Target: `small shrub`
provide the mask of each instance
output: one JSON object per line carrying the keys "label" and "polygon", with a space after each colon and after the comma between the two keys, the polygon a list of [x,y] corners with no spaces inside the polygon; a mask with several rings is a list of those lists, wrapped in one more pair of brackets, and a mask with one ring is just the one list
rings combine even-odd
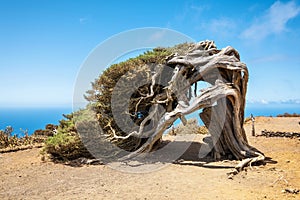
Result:
{"label": "small shrub", "polygon": [[46,137],[53,136],[57,131],[58,126],[56,125],[51,124],[47,124],[45,127],[45,129],[39,129],[34,131],[33,135],[36,136],[44,136]]}
{"label": "small shrub", "polygon": [[294,113],[293,114],[287,113],[283,113],[285,114],[280,114],[276,116],[279,117],[300,117],[300,114]]}
{"label": "small shrub", "polygon": [[199,126],[198,121],[195,119],[190,119],[186,122],[188,123],[184,126],[185,125],[181,124],[177,127],[174,129],[169,131],[168,134],[171,135],[178,135],[195,134],[208,134],[208,129],[204,126]]}
{"label": "small shrub", "polygon": [[18,147],[26,146],[30,145],[31,146],[36,144],[40,144],[44,142],[46,138],[44,137],[33,135],[29,136],[28,133],[28,131],[26,129],[25,131],[21,129],[20,130],[24,132],[24,136],[20,137],[19,137],[16,135],[12,135],[13,128],[10,126],[9,126],[3,131],[4,130],[0,130],[0,149],[5,149],[1,151],[5,151],[3,152],[19,149]]}
{"label": "small shrub", "polygon": [[245,124],[249,122],[251,122],[251,117],[246,117],[248,118],[245,118],[244,122]]}
{"label": "small shrub", "polygon": [[[60,124],[57,127],[57,133],[47,139],[44,147],[42,151],[42,155],[46,153],[50,155],[53,160],[59,160],[64,161],[76,159],[80,157],[92,157],[82,142],[78,133],[75,127],[75,122],[87,120],[88,122],[91,118],[91,112],[87,109],[84,110],[82,110],[66,115],[62,115],[66,118],[59,121]],[[51,126],[46,126],[49,128]]]}

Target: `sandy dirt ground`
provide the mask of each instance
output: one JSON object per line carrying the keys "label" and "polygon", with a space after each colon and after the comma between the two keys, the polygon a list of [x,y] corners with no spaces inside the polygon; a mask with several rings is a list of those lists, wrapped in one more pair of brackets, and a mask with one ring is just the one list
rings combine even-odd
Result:
{"label": "sandy dirt ground", "polygon": [[[144,199],[250,199],[300,199],[300,194],[282,193],[283,189],[300,189],[300,139],[255,137],[251,136],[251,123],[246,123],[245,128],[250,144],[262,151],[268,158],[265,165],[254,166],[243,171],[229,179],[227,174],[237,162],[231,161],[224,161],[208,163],[192,162],[198,160],[197,144],[201,145],[201,137],[195,137],[194,143],[182,158],[186,161],[185,164],[169,164],[158,170],[146,173],[125,173],[104,165],[92,165],[80,167],[73,167],[46,161],[42,161],[39,148],[15,152],[0,154],[0,199]],[[300,132],[300,118],[274,118],[256,117],[256,134],[265,129],[275,131],[289,131]]]}

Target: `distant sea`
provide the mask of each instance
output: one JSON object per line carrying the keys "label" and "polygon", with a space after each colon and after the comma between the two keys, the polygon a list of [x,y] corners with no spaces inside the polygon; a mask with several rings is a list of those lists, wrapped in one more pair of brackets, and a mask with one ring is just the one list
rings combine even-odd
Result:
{"label": "distant sea", "polygon": [[288,113],[293,114],[293,113],[300,114],[300,104],[296,104],[280,103],[272,103],[268,104],[250,104],[246,105],[245,114],[246,117],[250,116],[252,114],[255,116],[272,116],[274,117],[280,114]]}
{"label": "distant sea", "polygon": [[62,114],[68,114],[72,112],[72,108],[58,108],[0,108],[0,130],[4,130],[8,126],[12,126],[14,130],[12,133],[22,137],[23,133],[20,129],[24,130],[28,129],[28,133],[31,134],[38,129],[44,129],[47,124],[58,124],[60,120],[64,118]]}
{"label": "distant sea", "polygon": [[[8,126],[13,126],[14,132],[12,133],[19,135],[17,136],[22,136],[23,132],[19,129],[28,130],[29,134],[32,134],[35,130],[40,129],[44,129],[47,124],[58,124],[59,120],[63,119],[62,114],[68,114],[72,112],[72,108],[0,108],[0,130],[4,130]],[[298,104],[250,104],[246,106],[245,117],[249,117],[251,113],[255,116],[271,116],[275,117],[279,114],[290,113],[295,113],[300,114],[300,105]],[[187,117],[190,118],[197,117],[198,113],[194,113]],[[176,120],[175,125],[181,122],[177,121]]]}

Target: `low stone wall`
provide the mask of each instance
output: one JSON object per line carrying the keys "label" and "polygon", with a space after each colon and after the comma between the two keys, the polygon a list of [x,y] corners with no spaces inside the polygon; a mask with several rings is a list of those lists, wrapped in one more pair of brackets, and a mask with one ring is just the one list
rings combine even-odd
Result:
{"label": "low stone wall", "polygon": [[260,135],[256,135],[258,136],[273,137],[279,137],[294,138],[300,138],[300,133],[292,132],[283,132],[275,131],[277,132],[271,131],[263,130]]}

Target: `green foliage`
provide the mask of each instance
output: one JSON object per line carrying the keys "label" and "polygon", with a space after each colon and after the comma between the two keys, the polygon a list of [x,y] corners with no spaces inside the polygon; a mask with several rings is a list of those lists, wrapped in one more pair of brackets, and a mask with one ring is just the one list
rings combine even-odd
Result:
{"label": "green foliage", "polygon": [[[124,136],[128,133],[123,132],[117,125],[112,116],[111,99],[112,94],[116,85],[122,76],[126,75],[126,84],[134,84],[134,81],[139,80],[151,80],[151,72],[146,65],[151,63],[160,64],[166,64],[166,59],[173,53],[166,48],[157,48],[152,51],[148,51],[138,57],[127,60],[127,61],[112,65],[101,74],[92,84],[92,89],[88,91],[85,97],[90,103],[97,115],[98,122],[106,134],[110,135],[111,142],[123,149],[128,151],[132,151],[136,149],[142,144],[141,139],[132,136],[127,139],[122,139],[118,140],[113,137],[114,133],[120,136]],[[140,102],[140,105],[136,111],[136,105],[139,99],[139,94],[132,94],[132,98],[129,104],[129,111],[133,116],[138,110],[147,111],[151,105],[150,99],[145,100],[144,102]],[[146,85],[139,89],[140,93],[149,94],[149,85]],[[159,92],[163,87],[158,86],[154,89]],[[133,86],[129,85],[124,88],[129,88]],[[120,116],[120,118],[129,119],[125,117]],[[122,102],[120,102],[120,107],[122,106]],[[113,105],[116,107],[119,105]]]}
{"label": "green foliage", "polygon": [[46,137],[53,136],[56,131],[58,127],[57,125],[49,124],[48,123],[45,127],[45,129],[39,129],[34,131],[33,135],[36,136],[44,136]]}
{"label": "green foliage", "polygon": [[85,147],[80,138],[79,134],[78,134],[75,126],[76,122],[89,121],[91,120],[92,116],[91,112],[89,112],[89,109],[85,109],[66,115],[62,115],[66,118],[59,121],[59,125],[57,128],[57,133],[47,139],[42,153],[47,153],[51,155],[52,159],[57,160],[63,160],[63,161],[75,159],[81,157],[92,157]]}
{"label": "green foliage", "polygon": [[44,149],[47,153],[51,154],[52,158],[56,160],[68,160],[75,159],[81,157],[85,157],[87,154],[90,158],[90,156],[85,148],[77,134],[70,134],[59,132],[56,135],[47,139]]}
{"label": "green foliage", "polygon": [[[144,79],[151,80],[151,71],[145,66],[148,64],[166,64],[167,59],[173,54],[183,48],[187,49],[190,48],[190,44],[183,44],[170,48],[156,48],[152,51],[148,51],[138,57],[129,59],[127,61],[112,65],[108,68],[95,80],[91,84],[92,88],[86,92],[85,98],[90,102],[87,108],[68,115],[64,115],[65,119],[60,120],[56,135],[49,137],[44,148],[44,152],[50,154],[54,159],[67,160],[73,159],[84,156],[85,157],[91,157],[81,140],[84,139],[79,137],[77,130],[79,130],[78,124],[82,124],[82,127],[87,127],[92,122],[96,121],[100,126],[107,137],[106,139],[121,148],[128,151],[132,151],[139,147],[143,142],[140,138],[132,137],[120,140],[113,137],[114,133],[120,136],[124,136],[128,133],[124,133],[117,125],[112,116],[111,97],[116,85],[122,76],[126,75],[127,82],[129,83],[133,80],[140,80]],[[136,104],[139,97],[138,93],[131,98],[129,111],[134,113]],[[138,110],[147,110],[151,104],[150,100],[142,101]],[[149,92],[149,85],[146,85],[139,89],[140,91],[145,93]],[[154,88],[158,95],[161,91],[163,86],[158,86]]]}

